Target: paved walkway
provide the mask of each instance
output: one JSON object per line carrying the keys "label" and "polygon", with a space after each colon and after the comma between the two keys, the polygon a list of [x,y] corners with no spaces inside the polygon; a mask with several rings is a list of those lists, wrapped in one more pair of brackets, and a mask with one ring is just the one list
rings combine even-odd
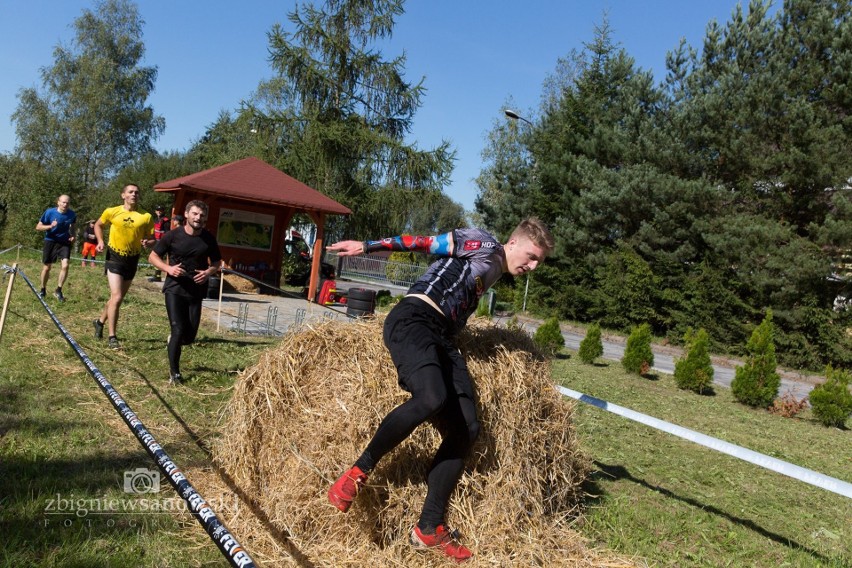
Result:
{"label": "paved walkway", "polygon": [[269,295],[253,293],[224,292],[220,303],[219,299],[205,299],[203,303],[203,317],[210,322],[215,323],[219,331],[227,331],[250,335],[266,335],[281,336],[291,328],[306,323],[331,319],[347,319],[345,306],[323,306],[308,302],[302,298]]}
{"label": "paved walkway", "polygon": [[[229,331],[251,335],[266,335],[281,336],[291,328],[306,323],[316,322],[330,319],[347,320],[346,306],[338,304],[327,306],[323,306],[292,295],[272,295],[253,293],[223,292],[221,304],[218,299],[205,299],[203,303],[203,317],[216,324],[220,331]],[[363,288],[375,290],[389,290],[395,295],[404,293],[405,289],[393,286],[337,280],[338,289]]]}

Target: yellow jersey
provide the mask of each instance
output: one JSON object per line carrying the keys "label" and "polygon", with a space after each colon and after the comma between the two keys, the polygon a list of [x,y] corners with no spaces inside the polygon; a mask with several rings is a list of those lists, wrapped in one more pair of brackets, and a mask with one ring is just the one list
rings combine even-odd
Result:
{"label": "yellow jersey", "polygon": [[108,241],[109,248],[122,256],[139,256],[142,251],[141,239],[152,238],[154,227],[154,222],[151,214],[142,210],[130,211],[126,210],[122,204],[105,210],[100,217],[102,225],[107,226],[111,225]]}

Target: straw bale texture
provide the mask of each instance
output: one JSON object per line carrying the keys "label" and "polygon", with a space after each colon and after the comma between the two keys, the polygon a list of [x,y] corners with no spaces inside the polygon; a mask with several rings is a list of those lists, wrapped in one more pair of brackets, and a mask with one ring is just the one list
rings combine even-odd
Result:
{"label": "straw bale texture", "polygon": [[[397,385],[396,371],[382,343],[381,317],[352,323],[331,321],[290,334],[241,375],[223,419],[222,437],[214,449],[215,460],[297,550],[313,566],[446,566],[448,560],[437,554],[412,551],[407,535],[418,517],[425,494],[425,474],[441,438],[430,424],[423,424],[398,448],[383,458],[347,514],[340,513],[327,502],[326,489],[361,453],[384,415],[408,397]],[[482,431],[449,508],[447,523],[461,532],[463,542],[475,552],[468,566],[627,566],[591,549],[568,527],[578,510],[582,482],[590,466],[579,450],[572,419],[573,403],[563,400],[551,385],[548,362],[541,357],[527,334],[473,319],[459,341],[476,385]],[[238,536],[244,528],[236,518],[231,527]]]}
{"label": "straw bale texture", "polygon": [[224,287],[226,291],[235,291],[241,293],[257,293],[260,287],[259,285],[239,275],[233,274],[224,274]]}

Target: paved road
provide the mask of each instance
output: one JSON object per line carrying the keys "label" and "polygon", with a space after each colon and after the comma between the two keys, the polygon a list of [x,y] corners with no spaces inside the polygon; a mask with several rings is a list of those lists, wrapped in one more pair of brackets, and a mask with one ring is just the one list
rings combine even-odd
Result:
{"label": "paved road", "polygon": [[[815,385],[803,380],[796,380],[782,373],[781,384],[778,394],[782,395],[788,392],[797,399],[806,398]],[[729,388],[735,374],[735,367],[743,364],[743,361],[727,360],[725,365],[717,362],[712,364],[714,371],[713,384]],[[676,356],[671,353],[672,349],[655,349],[652,345],[652,350],[654,354],[654,370],[671,375],[674,375],[674,361]],[[620,341],[615,341],[604,338],[602,342],[604,351],[602,358],[615,361],[620,361],[624,354],[624,343]],[[573,331],[562,329],[566,348],[577,351],[584,335]],[[532,332],[537,328],[540,322],[526,318],[521,321],[525,327]],[[495,318],[499,321],[506,318]]]}

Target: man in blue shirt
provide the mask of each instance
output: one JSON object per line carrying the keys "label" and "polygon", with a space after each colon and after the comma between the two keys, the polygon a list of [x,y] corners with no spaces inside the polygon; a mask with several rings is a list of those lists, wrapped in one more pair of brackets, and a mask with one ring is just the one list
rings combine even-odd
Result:
{"label": "man in blue shirt", "polygon": [[62,194],[57,201],[57,207],[47,209],[42,216],[36,226],[37,231],[46,231],[43,248],[43,268],[41,272],[39,296],[43,298],[46,293],[46,288],[52,265],[59,259],[61,266],[56,289],[54,295],[59,302],[64,302],[65,298],[62,292],[62,288],[67,277],[72,243],[75,239],[74,234],[74,225],[76,221],[76,213],[69,208],[70,196]]}

